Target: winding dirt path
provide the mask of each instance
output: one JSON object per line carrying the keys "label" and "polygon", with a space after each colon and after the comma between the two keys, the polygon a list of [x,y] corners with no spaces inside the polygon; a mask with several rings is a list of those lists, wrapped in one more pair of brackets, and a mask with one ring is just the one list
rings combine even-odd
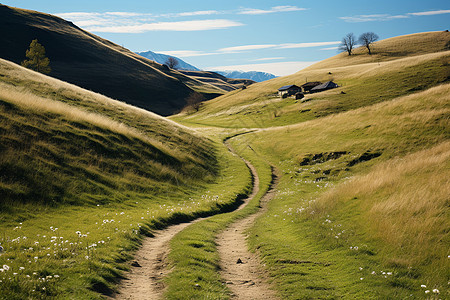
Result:
{"label": "winding dirt path", "polygon": [[221,277],[225,279],[227,285],[233,293],[233,299],[279,299],[268,283],[268,277],[262,266],[258,255],[249,251],[247,245],[245,231],[254,223],[255,219],[267,210],[266,205],[274,196],[277,183],[277,179],[272,169],[273,182],[269,190],[263,197],[260,202],[261,209],[256,213],[235,222],[219,235],[216,241],[218,245],[218,250],[220,257]]}
{"label": "winding dirt path", "polygon": [[[191,222],[178,224],[156,232],[154,237],[145,239],[140,249],[136,252],[132,267],[130,271],[127,275],[127,279],[122,280],[117,293],[111,298],[121,300],[128,299],[162,299],[165,287],[162,279],[171,271],[168,268],[167,257],[170,250],[169,243],[174,236],[190,225],[207,218],[200,218]],[[236,154],[227,141],[223,142],[233,154],[238,156],[245,162],[252,173],[253,177],[253,189],[251,195],[247,198],[243,200],[243,203],[237,210],[244,208],[248,203],[259,192],[259,178],[255,168],[252,164]],[[256,267],[250,272],[259,278],[255,278],[245,275],[252,282],[258,282],[258,286],[264,296],[262,299],[276,299],[265,297],[271,294],[261,278],[261,274]],[[255,214],[247,218],[232,224],[232,228],[245,226],[249,227],[258,214]],[[242,248],[248,251],[246,245],[245,238],[239,239],[233,239],[231,247],[238,248]],[[247,261],[251,255],[247,252],[241,256]],[[224,241],[219,238],[221,245],[229,242]],[[256,265],[259,260],[255,259],[251,259]],[[246,224],[240,225],[242,221],[246,221]],[[222,265],[227,268],[228,263]],[[241,299],[254,299],[245,297]],[[228,281],[228,276],[223,277]],[[237,282],[233,278],[231,282]],[[238,231],[232,229],[233,233]],[[249,267],[250,264],[243,264]],[[252,286],[248,284],[245,286]],[[232,289],[235,294],[236,292]]]}
{"label": "winding dirt path", "polygon": [[[164,276],[168,274],[167,263],[167,256],[169,252],[169,241],[178,233],[194,222],[189,223],[183,223],[171,226],[163,230],[157,231],[154,237],[145,239],[141,247],[137,252],[130,271],[119,287],[119,292],[115,294],[114,299],[161,299],[163,294],[164,286],[162,280]],[[199,219],[193,222],[201,220]]]}

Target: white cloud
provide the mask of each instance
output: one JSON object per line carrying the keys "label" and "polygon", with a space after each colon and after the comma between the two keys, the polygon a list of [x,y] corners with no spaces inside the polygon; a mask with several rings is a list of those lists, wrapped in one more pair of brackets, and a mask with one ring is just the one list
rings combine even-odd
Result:
{"label": "white cloud", "polygon": [[297,72],[315,63],[315,61],[292,61],[288,62],[265,63],[259,64],[253,64],[237,65],[221,66],[205,68],[205,70],[210,70],[225,71],[229,70],[254,71],[258,71],[271,73],[277,76],[283,76],[292,74]]}
{"label": "white cloud", "polygon": [[445,14],[449,14],[450,12],[450,10],[437,10],[433,11],[427,11],[421,12],[409,13],[409,15],[418,16],[425,16],[434,15]]}
{"label": "white cloud", "polygon": [[244,51],[258,50],[265,49],[283,49],[304,48],[315,47],[331,45],[335,45],[341,43],[338,41],[331,41],[329,42],[317,42],[295,43],[273,44],[265,44],[247,45],[237,46],[222,48],[216,51],[227,53],[236,53]]}
{"label": "white cloud", "polygon": [[250,45],[238,46],[222,48],[218,50],[219,52],[230,53],[245,51],[272,48],[276,47],[278,45],[270,44],[265,44],[261,45]]}
{"label": "white cloud", "polygon": [[265,14],[283,12],[302,11],[307,9],[305,8],[300,8],[296,6],[277,6],[267,10],[260,9],[246,8],[242,8],[237,14],[255,15]]}
{"label": "white cloud", "polygon": [[265,61],[276,60],[287,59],[284,57],[269,57],[265,58],[262,58],[250,60],[253,61]]}
{"label": "white cloud", "polygon": [[73,22],[79,26],[91,31],[99,32],[122,33],[140,33],[148,31],[193,31],[221,29],[245,25],[240,22],[222,19],[210,20],[190,20],[174,22],[155,21],[158,19],[170,17],[193,17],[220,14],[221,12],[213,10],[205,10],[203,11],[198,11],[156,15],[147,13],[129,12],[107,12],[103,13],[91,12],[77,12],[59,13],[58,16]]}
{"label": "white cloud", "polygon": [[329,47],[327,48],[318,49],[324,51],[331,50],[337,50],[340,48],[338,47]]}
{"label": "white cloud", "polygon": [[86,30],[96,32],[121,33],[142,33],[150,31],[196,31],[211,30],[222,29],[239,26],[243,26],[244,24],[234,21],[223,19],[215,19],[213,20],[197,20],[189,21],[167,22],[162,22],[150,23],[135,25],[107,26],[101,26],[86,28]]}
{"label": "white cloud", "polygon": [[341,42],[339,41],[331,41],[329,42],[317,42],[297,43],[288,43],[279,45],[278,48],[283,49],[301,48],[305,48],[323,46],[339,44]]}
{"label": "white cloud", "polygon": [[218,11],[214,10],[204,10],[206,11],[202,11],[184,12],[178,13],[164,14],[160,16],[169,17],[181,17],[192,16],[211,15],[222,14]]}
{"label": "white cloud", "polygon": [[353,23],[360,22],[381,21],[387,21],[395,19],[402,19],[409,18],[409,16],[405,15],[399,15],[379,14],[374,14],[370,15],[360,15],[348,17],[341,17],[339,18],[347,22]]}
{"label": "white cloud", "polygon": [[360,22],[383,21],[388,21],[398,19],[404,19],[409,18],[412,16],[428,16],[444,14],[450,14],[450,10],[436,10],[432,11],[427,11],[410,13],[397,15],[381,14],[361,15],[342,17],[338,18],[347,22],[353,23]]}
{"label": "white cloud", "polygon": [[131,17],[147,15],[147,16],[151,16],[151,14],[146,14],[130,12],[106,12],[105,15],[117,16],[122,17]]}

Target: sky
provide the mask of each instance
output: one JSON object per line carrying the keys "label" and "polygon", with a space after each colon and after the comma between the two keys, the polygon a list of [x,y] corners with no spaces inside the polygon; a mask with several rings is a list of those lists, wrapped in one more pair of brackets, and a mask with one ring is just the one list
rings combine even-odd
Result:
{"label": "sky", "polygon": [[412,33],[450,29],[450,0],[388,0],[366,1],[357,0],[341,1],[330,0],[314,1],[272,0],[166,0],[162,1],[146,0],[79,0],[75,1],[47,0],[2,1],[2,4],[54,14],[72,22],[84,29],[125,47],[135,52],[150,51],[176,56],[203,70],[235,70],[268,72],[280,76],[292,74],[309,65],[337,54],[339,43],[346,34],[351,32],[358,36],[365,32],[374,32],[382,39]]}

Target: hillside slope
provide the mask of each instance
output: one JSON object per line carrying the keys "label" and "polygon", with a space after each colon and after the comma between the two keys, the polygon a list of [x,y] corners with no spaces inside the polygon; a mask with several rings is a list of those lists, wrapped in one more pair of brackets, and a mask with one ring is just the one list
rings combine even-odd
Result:
{"label": "hillside slope", "polygon": [[249,79],[236,79],[228,78],[215,72],[207,71],[196,71],[180,70],[181,73],[198,80],[206,84],[210,84],[219,88],[225,91],[232,91],[243,87],[244,86],[248,86],[254,83],[254,81]]}
{"label": "hillside slope", "polygon": [[[449,32],[431,32],[394,38],[375,43],[375,54],[370,56],[359,48],[352,57],[340,54],[292,75],[252,85],[247,90],[235,91],[206,103],[197,113],[172,117],[186,124],[212,125],[231,132],[231,128],[240,128],[231,142],[241,155],[273,165],[279,174],[277,193],[268,205],[267,211],[248,231],[248,244],[261,258],[281,299],[443,299],[448,293],[449,198],[450,188],[450,52],[443,47],[450,38]],[[306,95],[304,99],[281,98],[276,95],[278,87],[289,84],[301,85],[307,79],[311,81],[334,81],[341,86],[337,89]]]}
{"label": "hillside slope", "polygon": [[[206,103],[198,113],[182,119],[194,123],[213,124],[210,116],[214,116],[214,124],[220,124],[226,127],[267,127],[276,125],[291,124],[313,119],[333,113],[352,109],[392,99],[399,96],[426,89],[441,83],[447,82],[450,78],[450,69],[449,65],[450,51],[445,51],[444,46],[450,39],[450,32],[429,32],[392,38],[374,43],[374,55],[369,55],[361,48],[356,49],[355,54],[350,57],[343,53],[313,65],[292,75],[277,78],[252,85],[248,89],[240,91],[234,91]],[[293,84],[301,85],[308,81],[324,81],[332,80],[338,84],[339,88],[315,94],[307,94],[304,99],[297,101],[291,98],[281,99],[277,94],[277,90],[282,86]]]}
{"label": "hillside slope", "polygon": [[212,143],[194,132],[147,111],[139,109],[21,67],[4,60],[0,60],[0,141],[0,193],[2,197],[0,204],[2,212],[21,203],[30,203],[46,205],[72,204],[83,205],[127,201],[132,190],[135,198],[154,196],[170,190],[189,189],[207,182],[214,176],[217,164]]}
{"label": "hillside slope", "polygon": [[25,52],[33,39],[37,39],[45,48],[52,69],[51,76],[128,103],[164,115],[168,115],[181,110],[186,104],[185,99],[197,89],[206,95],[207,100],[213,98],[207,94],[212,93],[216,96],[224,92],[211,86],[207,86],[159,64],[144,58],[118,45],[94,35],[79,28],[72,23],[52,15],[0,5],[0,28],[4,28],[0,37],[0,57],[20,64],[25,58]]}

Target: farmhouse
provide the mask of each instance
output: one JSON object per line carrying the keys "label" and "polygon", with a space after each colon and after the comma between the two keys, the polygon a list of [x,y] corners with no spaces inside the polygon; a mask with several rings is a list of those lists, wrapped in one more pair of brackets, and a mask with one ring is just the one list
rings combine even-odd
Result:
{"label": "farmhouse", "polygon": [[331,81],[329,81],[322,84],[316,86],[309,91],[312,93],[324,91],[330,89],[337,88],[338,86],[337,84]]}
{"label": "farmhouse", "polygon": [[278,95],[281,96],[285,95],[286,94],[288,96],[294,95],[297,93],[302,91],[301,88],[295,85],[286,85],[288,86],[284,86],[278,89]]}
{"label": "farmhouse", "polygon": [[301,88],[303,89],[303,92],[308,92],[313,88],[323,83],[321,82],[308,82],[302,85],[301,84]]}

